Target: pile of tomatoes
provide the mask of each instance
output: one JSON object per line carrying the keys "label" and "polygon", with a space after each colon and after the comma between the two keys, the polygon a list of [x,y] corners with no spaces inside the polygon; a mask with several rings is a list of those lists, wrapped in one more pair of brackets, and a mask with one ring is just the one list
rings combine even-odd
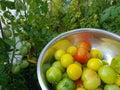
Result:
{"label": "pile of tomatoes", "polygon": [[[120,73],[118,73],[105,61],[107,60],[103,60],[103,56],[104,57],[101,51],[96,49],[92,49],[90,43],[85,41],[81,41],[75,46],[69,46],[66,50],[60,49],[56,50],[55,55],[54,53],[55,60],[52,64],[50,68],[46,71],[46,78],[48,82],[52,85],[55,90],[104,90],[120,90]],[[119,60],[120,62],[120,59]]]}

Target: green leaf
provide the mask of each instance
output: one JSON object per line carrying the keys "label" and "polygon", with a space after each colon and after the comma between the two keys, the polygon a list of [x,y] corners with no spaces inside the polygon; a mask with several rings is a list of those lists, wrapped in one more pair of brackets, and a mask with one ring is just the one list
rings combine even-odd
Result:
{"label": "green leaf", "polygon": [[0,75],[0,85],[5,86],[8,84],[8,79],[9,81],[8,77],[9,78],[8,74],[4,73],[3,73],[1,74]]}
{"label": "green leaf", "polygon": [[5,38],[4,42],[10,46],[14,46],[14,41],[13,40],[9,38]]}
{"label": "green leaf", "polygon": [[106,13],[103,15],[101,15],[101,22],[103,22],[109,18],[110,14],[111,13]]}
{"label": "green leaf", "polygon": [[43,1],[43,5],[42,3],[41,8],[42,12],[46,14],[48,11],[48,5],[46,0],[44,3]]}
{"label": "green leaf", "polygon": [[3,16],[1,16],[1,20],[4,25],[5,23],[5,18],[4,20]]}
{"label": "green leaf", "polygon": [[22,10],[25,10],[26,8],[23,2],[21,1],[23,0],[17,0],[13,1],[15,2],[15,7],[18,11]]}
{"label": "green leaf", "polygon": [[5,69],[5,65],[4,64],[0,64],[0,74],[2,74],[3,73]]}
{"label": "green leaf", "polygon": [[8,7],[10,9],[15,9],[15,7],[14,2],[10,1],[6,1],[5,3],[6,7]]}
{"label": "green leaf", "polygon": [[5,1],[1,0],[3,1],[0,1],[0,4],[1,10],[4,10],[2,11],[6,10],[6,6]]}

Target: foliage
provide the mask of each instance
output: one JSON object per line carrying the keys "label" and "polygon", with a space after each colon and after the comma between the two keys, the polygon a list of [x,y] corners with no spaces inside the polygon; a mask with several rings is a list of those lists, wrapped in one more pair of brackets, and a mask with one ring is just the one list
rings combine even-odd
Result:
{"label": "foliage", "polygon": [[[78,28],[99,28],[113,32],[117,34],[120,34],[120,1],[118,0],[14,0],[13,2],[8,0],[0,0],[0,4],[1,12],[0,16],[1,20],[0,22],[0,26],[2,37],[1,39],[0,37],[0,85],[2,85],[2,89],[15,90],[13,89],[22,90],[40,90],[39,85],[37,81],[36,70],[36,63],[38,58],[41,51],[47,43],[49,41],[54,37],[59,34],[66,31]],[[29,62],[29,66],[25,69],[21,69],[19,73],[17,74],[13,74],[12,69],[13,65],[19,65],[23,59],[25,59]],[[23,45],[25,47],[27,51],[23,51],[27,53],[25,53],[21,55],[19,50],[20,50]],[[4,31],[8,31],[7,30],[11,32],[13,36],[6,37]],[[31,46],[27,47],[24,43],[29,42]],[[13,14],[11,10],[15,12]],[[14,63],[15,60],[18,63]],[[6,34],[9,35],[11,34]]]}

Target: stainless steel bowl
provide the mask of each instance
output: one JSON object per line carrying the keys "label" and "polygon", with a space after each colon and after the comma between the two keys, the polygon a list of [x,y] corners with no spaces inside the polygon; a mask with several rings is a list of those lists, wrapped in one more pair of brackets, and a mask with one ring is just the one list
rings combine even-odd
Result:
{"label": "stainless steel bowl", "polygon": [[37,75],[39,83],[42,89],[43,90],[53,90],[51,86],[47,81],[45,75],[46,70],[49,68],[54,59],[53,60],[54,53],[56,50],[62,48],[60,49],[65,49],[70,45],[76,45],[78,42],[83,41],[87,41],[91,43],[92,47],[92,48],[96,48],[100,50],[103,54],[104,55],[104,59],[107,60],[108,63],[110,63],[112,58],[117,55],[120,55],[120,36],[117,35],[113,33],[103,30],[99,29],[87,28],[80,28],[82,29],[77,29],[66,32],[61,34],[54,38],[45,46],[40,55],[38,60],[37,67]]}

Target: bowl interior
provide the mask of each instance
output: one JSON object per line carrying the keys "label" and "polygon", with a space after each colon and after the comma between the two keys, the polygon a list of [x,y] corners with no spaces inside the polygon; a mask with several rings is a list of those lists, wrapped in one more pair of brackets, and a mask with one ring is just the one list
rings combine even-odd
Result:
{"label": "bowl interior", "polygon": [[109,63],[110,63],[112,58],[117,55],[120,55],[120,37],[117,35],[110,32],[108,32],[104,30],[88,28],[84,28],[82,29],[78,29],[69,31],[61,34],[56,37],[47,44],[41,53],[39,58],[37,66],[37,70],[38,80],[42,89],[45,90],[49,90],[53,89],[49,83],[47,81],[45,77],[45,73],[46,71],[51,65],[54,60],[54,52],[58,49],[63,49],[65,50],[68,46],[73,45],[77,45],[78,42],[83,41],[87,41],[91,44],[92,48],[95,48],[99,50],[103,53],[104,57],[105,60]]}

